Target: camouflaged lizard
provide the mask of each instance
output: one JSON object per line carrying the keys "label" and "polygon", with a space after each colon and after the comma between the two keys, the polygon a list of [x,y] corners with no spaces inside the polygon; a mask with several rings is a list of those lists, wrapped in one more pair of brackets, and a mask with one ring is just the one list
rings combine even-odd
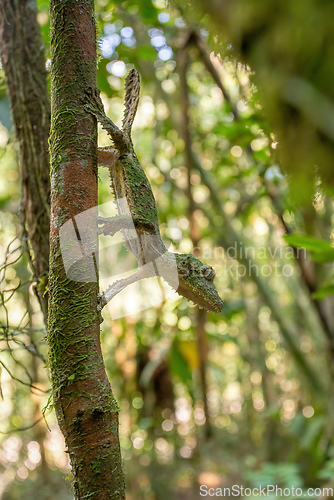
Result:
{"label": "camouflaged lizard", "polygon": [[131,251],[137,260],[139,267],[137,271],[129,277],[113,283],[102,295],[101,308],[129,284],[142,279],[154,276],[161,276],[181,295],[191,300],[200,307],[212,312],[220,312],[224,303],[219,296],[213,282],[215,273],[211,266],[205,265],[192,254],[181,254],[170,252],[166,249],[161,237],[155,199],[148,179],[136,156],[130,135],[132,125],[138,105],[140,84],[138,71],[132,69],[126,79],[125,112],[121,130],[106,116],[98,89],[86,105],[86,110],[93,114],[110,136],[113,142],[113,148],[99,148],[98,157],[98,165],[108,167],[111,180],[111,185],[117,206],[118,216],[107,218],[98,217],[99,234],[114,235],[118,230],[123,233],[127,249]]}

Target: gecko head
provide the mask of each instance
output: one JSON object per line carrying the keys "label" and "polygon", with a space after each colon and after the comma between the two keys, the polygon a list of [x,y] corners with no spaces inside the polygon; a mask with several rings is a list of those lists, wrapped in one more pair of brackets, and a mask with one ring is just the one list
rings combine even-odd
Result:
{"label": "gecko head", "polygon": [[175,256],[179,281],[179,285],[177,292],[193,302],[200,307],[212,312],[220,312],[223,306],[223,302],[219,296],[213,281],[215,276],[215,272],[211,266],[205,265],[198,259],[191,254],[174,254]]}

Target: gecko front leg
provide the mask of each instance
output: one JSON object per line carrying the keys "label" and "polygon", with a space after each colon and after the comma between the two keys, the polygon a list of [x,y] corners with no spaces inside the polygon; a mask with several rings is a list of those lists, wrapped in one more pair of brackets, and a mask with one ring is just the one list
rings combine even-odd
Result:
{"label": "gecko front leg", "polygon": [[109,236],[107,235],[113,236],[119,231],[126,229],[135,229],[134,223],[131,215],[117,215],[117,216],[106,218],[98,217],[97,221],[98,225],[98,233],[99,235],[103,234],[105,236]]}

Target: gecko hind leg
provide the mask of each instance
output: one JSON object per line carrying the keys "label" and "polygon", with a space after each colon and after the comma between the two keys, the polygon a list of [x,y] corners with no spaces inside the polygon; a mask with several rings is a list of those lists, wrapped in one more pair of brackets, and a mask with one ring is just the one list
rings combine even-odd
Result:
{"label": "gecko hind leg", "polygon": [[154,269],[150,266],[142,266],[144,267],[139,267],[137,271],[127,278],[122,279],[110,285],[108,289],[99,296],[99,310],[102,310],[105,305],[109,302],[119,293],[125,288],[131,284],[146,278],[150,278],[157,275]]}

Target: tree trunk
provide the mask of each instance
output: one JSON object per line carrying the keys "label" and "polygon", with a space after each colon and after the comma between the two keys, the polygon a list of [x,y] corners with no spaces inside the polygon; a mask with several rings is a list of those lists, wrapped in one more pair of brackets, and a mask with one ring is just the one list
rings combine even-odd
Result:
{"label": "tree trunk", "polygon": [[19,153],[22,183],[22,195],[20,220],[24,236],[31,246],[28,250],[34,278],[37,282],[36,290],[44,317],[46,323],[47,315],[47,297],[45,293],[48,272],[49,250],[49,197],[50,193],[48,140],[50,125],[50,105],[47,87],[43,44],[39,27],[36,16],[36,2],[27,0],[0,0],[0,55],[6,78],[7,90],[11,106],[16,135],[19,146]]}
{"label": "tree trunk", "polygon": [[[100,317],[98,311],[98,278],[97,263],[98,247],[96,226],[97,204],[97,142],[96,121],[83,109],[87,93],[96,88],[96,48],[93,0],[51,0],[51,71],[52,115],[50,145],[51,167],[51,206],[49,302],[49,357],[55,408],[60,427],[64,435],[71,461],[76,499],[125,499],[125,492],[118,433],[118,407],[110,387],[103,363],[100,344]],[[75,254],[84,253],[83,259],[75,261]],[[67,258],[73,263],[72,267],[67,268]]]}

